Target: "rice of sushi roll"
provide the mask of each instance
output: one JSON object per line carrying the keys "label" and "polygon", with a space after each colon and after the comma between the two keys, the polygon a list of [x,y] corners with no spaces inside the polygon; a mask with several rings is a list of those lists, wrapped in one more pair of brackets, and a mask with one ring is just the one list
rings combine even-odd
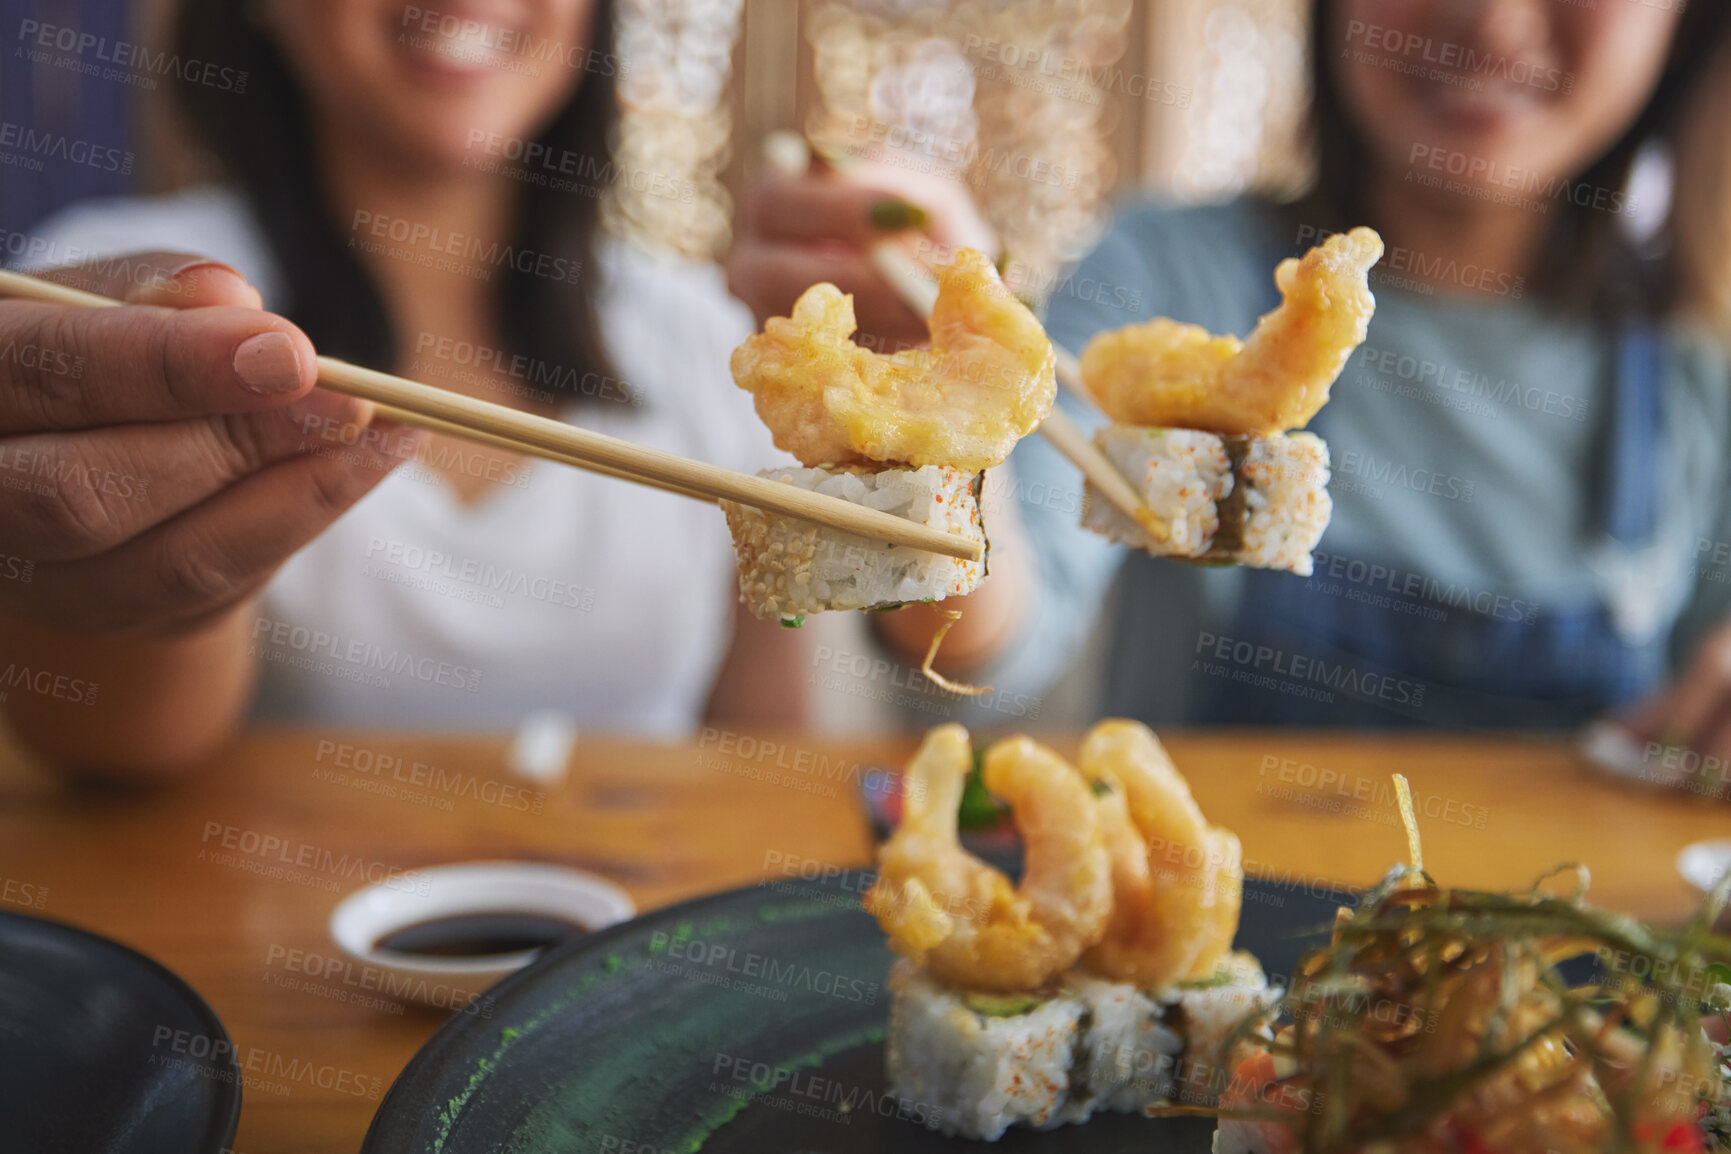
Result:
{"label": "rice of sushi roll", "polygon": [[1148,506],[1171,525],[1169,539],[1161,543],[1104,499],[1091,485],[1085,487],[1082,525],[1115,541],[1156,555],[1211,562],[1231,562],[1258,568],[1288,570],[1307,577],[1312,571],[1311,553],[1331,519],[1327,444],[1313,434],[1300,432],[1260,438],[1225,437],[1195,430],[1112,425],[1096,433],[1097,445],[1125,474]]}
{"label": "rice of sushi roll", "polygon": [[1238,950],[1227,958],[1216,981],[1181,987],[1176,993],[1176,1013],[1168,1016],[1185,1039],[1184,1060],[1173,1100],[1185,1105],[1213,1106],[1229,1082],[1230,1074],[1243,1059],[1242,1042],[1239,1048],[1232,1047],[1234,1034],[1240,1023],[1253,1014],[1261,1014],[1278,1001],[1284,991],[1271,986],[1255,956]]}
{"label": "rice of sushi roll", "polygon": [[1071,1092],[1064,1111],[1064,1121],[1082,1123],[1098,1111],[1134,1113],[1172,1101],[1175,1076],[1181,1071],[1182,1034],[1168,1022],[1171,1006],[1130,984],[1074,973],[1066,983],[1087,1006],[1086,1030],[1075,1055]]}
{"label": "rice of sushi roll", "polygon": [[[805,615],[830,610],[870,609],[963,595],[975,589],[987,574],[987,561],[970,562],[909,547],[891,545],[757,508],[721,501],[739,560],[741,599],[756,617],[793,623]],[[979,501],[983,475],[929,464],[920,468],[852,469],[789,467],[761,471],[760,476],[888,513],[987,545]]]}
{"label": "rice of sushi roll", "polygon": [[994,1141],[1012,1124],[1041,1129],[1086,1121],[1097,1112],[1143,1113],[1167,1104],[1212,1105],[1225,1082],[1215,1074],[1226,1064],[1225,1044],[1241,1018],[1262,1010],[1274,996],[1253,957],[1235,954],[1221,983],[1155,992],[1073,971],[1039,994],[982,994],[955,990],[905,959],[897,962],[890,975],[891,1010],[887,1044],[887,1068],[893,1093],[923,1105],[930,1124],[946,1134]]}
{"label": "rice of sushi roll", "polygon": [[1087,1009],[1082,999],[1066,991],[1048,997],[1009,995],[972,995],[950,989],[904,958],[893,966],[888,984],[891,995],[890,1024],[886,1043],[888,1076],[893,1093],[924,1106],[928,1124],[948,1135],[995,1141],[1012,1123],[1047,1129],[1063,1122],[1074,1054]]}

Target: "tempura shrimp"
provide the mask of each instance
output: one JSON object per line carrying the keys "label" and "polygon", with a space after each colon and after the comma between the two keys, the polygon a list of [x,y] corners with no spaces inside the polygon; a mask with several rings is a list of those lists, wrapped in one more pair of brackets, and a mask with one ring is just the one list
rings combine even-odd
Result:
{"label": "tempura shrimp", "polygon": [[747,339],[733,353],[731,368],[737,385],[754,394],[756,410],[773,435],[775,445],[809,466],[864,464],[945,465],[971,472],[995,466],[1049,414],[1055,395],[1055,353],[1038,320],[1003,284],[994,266],[981,252],[963,248],[952,264],[936,269],[940,289],[928,327],[932,345],[881,356],[852,342],[857,326],[851,296],[824,282],[801,294],[790,317],[768,319],[763,332]]}
{"label": "tempura shrimp", "polygon": [[1211,976],[1227,955],[1236,931],[1242,898],[1241,846],[1234,834],[1206,822],[1188,787],[1154,734],[1140,723],[1110,719],[1094,727],[1084,741],[1080,764],[1083,776],[1103,791],[1096,804],[1112,863],[1113,910],[1102,939],[1085,954],[1084,966],[1104,976],[1153,988]]}
{"label": "tempura shrimp", "polygon": [[878,878],[864,902],[890,937],[890,947],[954,986],[993,992],[1032,991],[1069,968],[1100,935],[1109,917],[1112,894],[1107,852],[1101,837],[1094,795],[1079,773],[1052,751],[1024,736],[999,741],[987,751],[982,772],[987,789],[1010,804],[1026,850],[1024,876],[1019,890],[1003,874],[961,848],[957,834],[957,810],[972,760],[968,732],[952,723],[931,730],[907,769],[903,823],[880,850]]}
{"label": "tempura shrimp", "polygon": [[1332,236],[1300,257],[1282,260],[1274,274],[1283,302],[1261,318],[1245,342],[1164,318],[1101,333],[1083,351],[1081,365],[1086,386],[1116,423],[1136,426],[1190,428],[1227,435],[1269,436],[1305,426],[1329,399],[1330,387],[1365,336],[1376,302],[1368,286],[1368,272],[1385,250],[1376,232],[1362,227]]}

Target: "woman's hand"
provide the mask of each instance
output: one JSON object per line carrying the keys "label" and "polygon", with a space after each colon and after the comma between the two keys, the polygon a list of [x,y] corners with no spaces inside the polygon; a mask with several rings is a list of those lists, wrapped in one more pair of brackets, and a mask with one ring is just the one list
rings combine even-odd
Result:
{"label": "woman's hand", "polygon": [[1702,795],[1731,797],[1731,625],[1721,627],[1704,640],[1686,672],[1626,716],[1622,723],[1646,748],[1643,764],[1646,777],[1685,784]]}
{"label": "woman's hand", "polygon": [[103,263],[132,273],[119,283],[83,268],[48,276],[99,293],[149,280],[125,296],[131,307],[90,309],[0,300],[0,612],[37,627],[82,634],[127,632],[166,636],[195,629],[258,592],[278,567],[359,499],[419,442],[404,433],[370,429],[371,405],[314,390],[315,349],[295,325],[261,310],[259,295],[226,265],[175,254],[147,254]]}
{"label": "woman's hand", "polygon": [[882,352],[927,340],[926,326],[870,264],[868,253],[874,243],[920,233],[936,248],[929,256],[942,261],[954,247],[970,246],[995,254],[997,244],[962,184],[887,166],[853,162],[842,172],[820,164],[799,175],[772,175],[750,193],[741,230],[726,261],[729,289],[752,309],[760,326],[768,317],[788,315],[796,298],[815,283],[829,282],[853,296],[863,342]]}

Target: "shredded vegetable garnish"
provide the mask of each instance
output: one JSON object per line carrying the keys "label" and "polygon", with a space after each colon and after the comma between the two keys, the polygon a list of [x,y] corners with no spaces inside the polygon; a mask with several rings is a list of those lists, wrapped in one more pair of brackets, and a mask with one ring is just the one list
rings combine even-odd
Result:
{"label": "shredded vegetable garnish", "polygon": [[1404,775],[1397,773],[1392,775],[1402,821],[1406,834],[1411,871],[1415,878],[1424,876],[1422,846],[1410,786]]}
{"label": "shredded vegetable garnish", "polygon": [[[1712,929],[1713,902],[1681,930],[1661,929],[1584,904],[1585,870],[1562,866],[1520,893],[1445,889],[1425,875],[1408,784],[1395,777],[1411,857],[1334,924],[1330,945],[1306,956],[1279,1005],[1238,1025],[1236,1070],[1222,1090],[1220,1118],[1278,1126],[1292,1140],[1281,1147],[1305,1154],[1425,1154],[1500,1151],[1569,1154],[1650,1154],[1702,1150],[1702,1133],[1730,1102],[1727,1071],[1698,1021],[1731,995],[1712,980],[1731,963],[1731,936]],[[1572,873],[1577,883],[1566,897],[1547,892],[1545,882]],[[1589,984],[1578,966],[1597,963]]]}
{"label": "shredded vegetable garnish", "polygon": [[947,618],[934,636],[926,654],[920,672],[930,681],[946,691],[967,696],[979,696],[992,692],[992,686],[977,687],[954,681],[935,671],[933,664],[942,642],[951,628],[962,617],[959,610],[937,608],[934,604],[934,611]]}

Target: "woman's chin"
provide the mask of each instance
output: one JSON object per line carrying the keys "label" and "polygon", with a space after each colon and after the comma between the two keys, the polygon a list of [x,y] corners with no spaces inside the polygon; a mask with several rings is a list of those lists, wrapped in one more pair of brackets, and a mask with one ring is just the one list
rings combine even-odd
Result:
{"label": "woman's chin", "polygon": [[394,146],[419,155],[430,164],[473,167],[496,155],[504,143],[531,139],[540,132],[543,122],[532,114],[548,104],[544,93],[523,90],[506,79],[494,77],[466,83],[437,83],[400,89],[387,114]]}
{"label": "woman's chin", "polygon": [[539,124],[524,117],[525,105],[522,101],[502,100],[494,93],[486,99],[460,99],[444,93],[441,98],[393,101],[391,106],[365,118],[374,127],[370,133],[381,148],[396,155],[400,161],[424,170],[492,168],[501,155],[520,153],[521,143],[539,134]]}
{"label": "woman's chin", "polygon": [[438,178],[443,175],[464,176],[497,171],[496,159],[487,152],[485,144],[493,130],[482,126],[486,121],[477,120],[473,129],[463,120],[442,118],[435,124],[429,114],[412,121],[397,116],[377,126],[367,136],[375,142],[379,154],[389,156],[394,167],[419,174],[424,178]]}

